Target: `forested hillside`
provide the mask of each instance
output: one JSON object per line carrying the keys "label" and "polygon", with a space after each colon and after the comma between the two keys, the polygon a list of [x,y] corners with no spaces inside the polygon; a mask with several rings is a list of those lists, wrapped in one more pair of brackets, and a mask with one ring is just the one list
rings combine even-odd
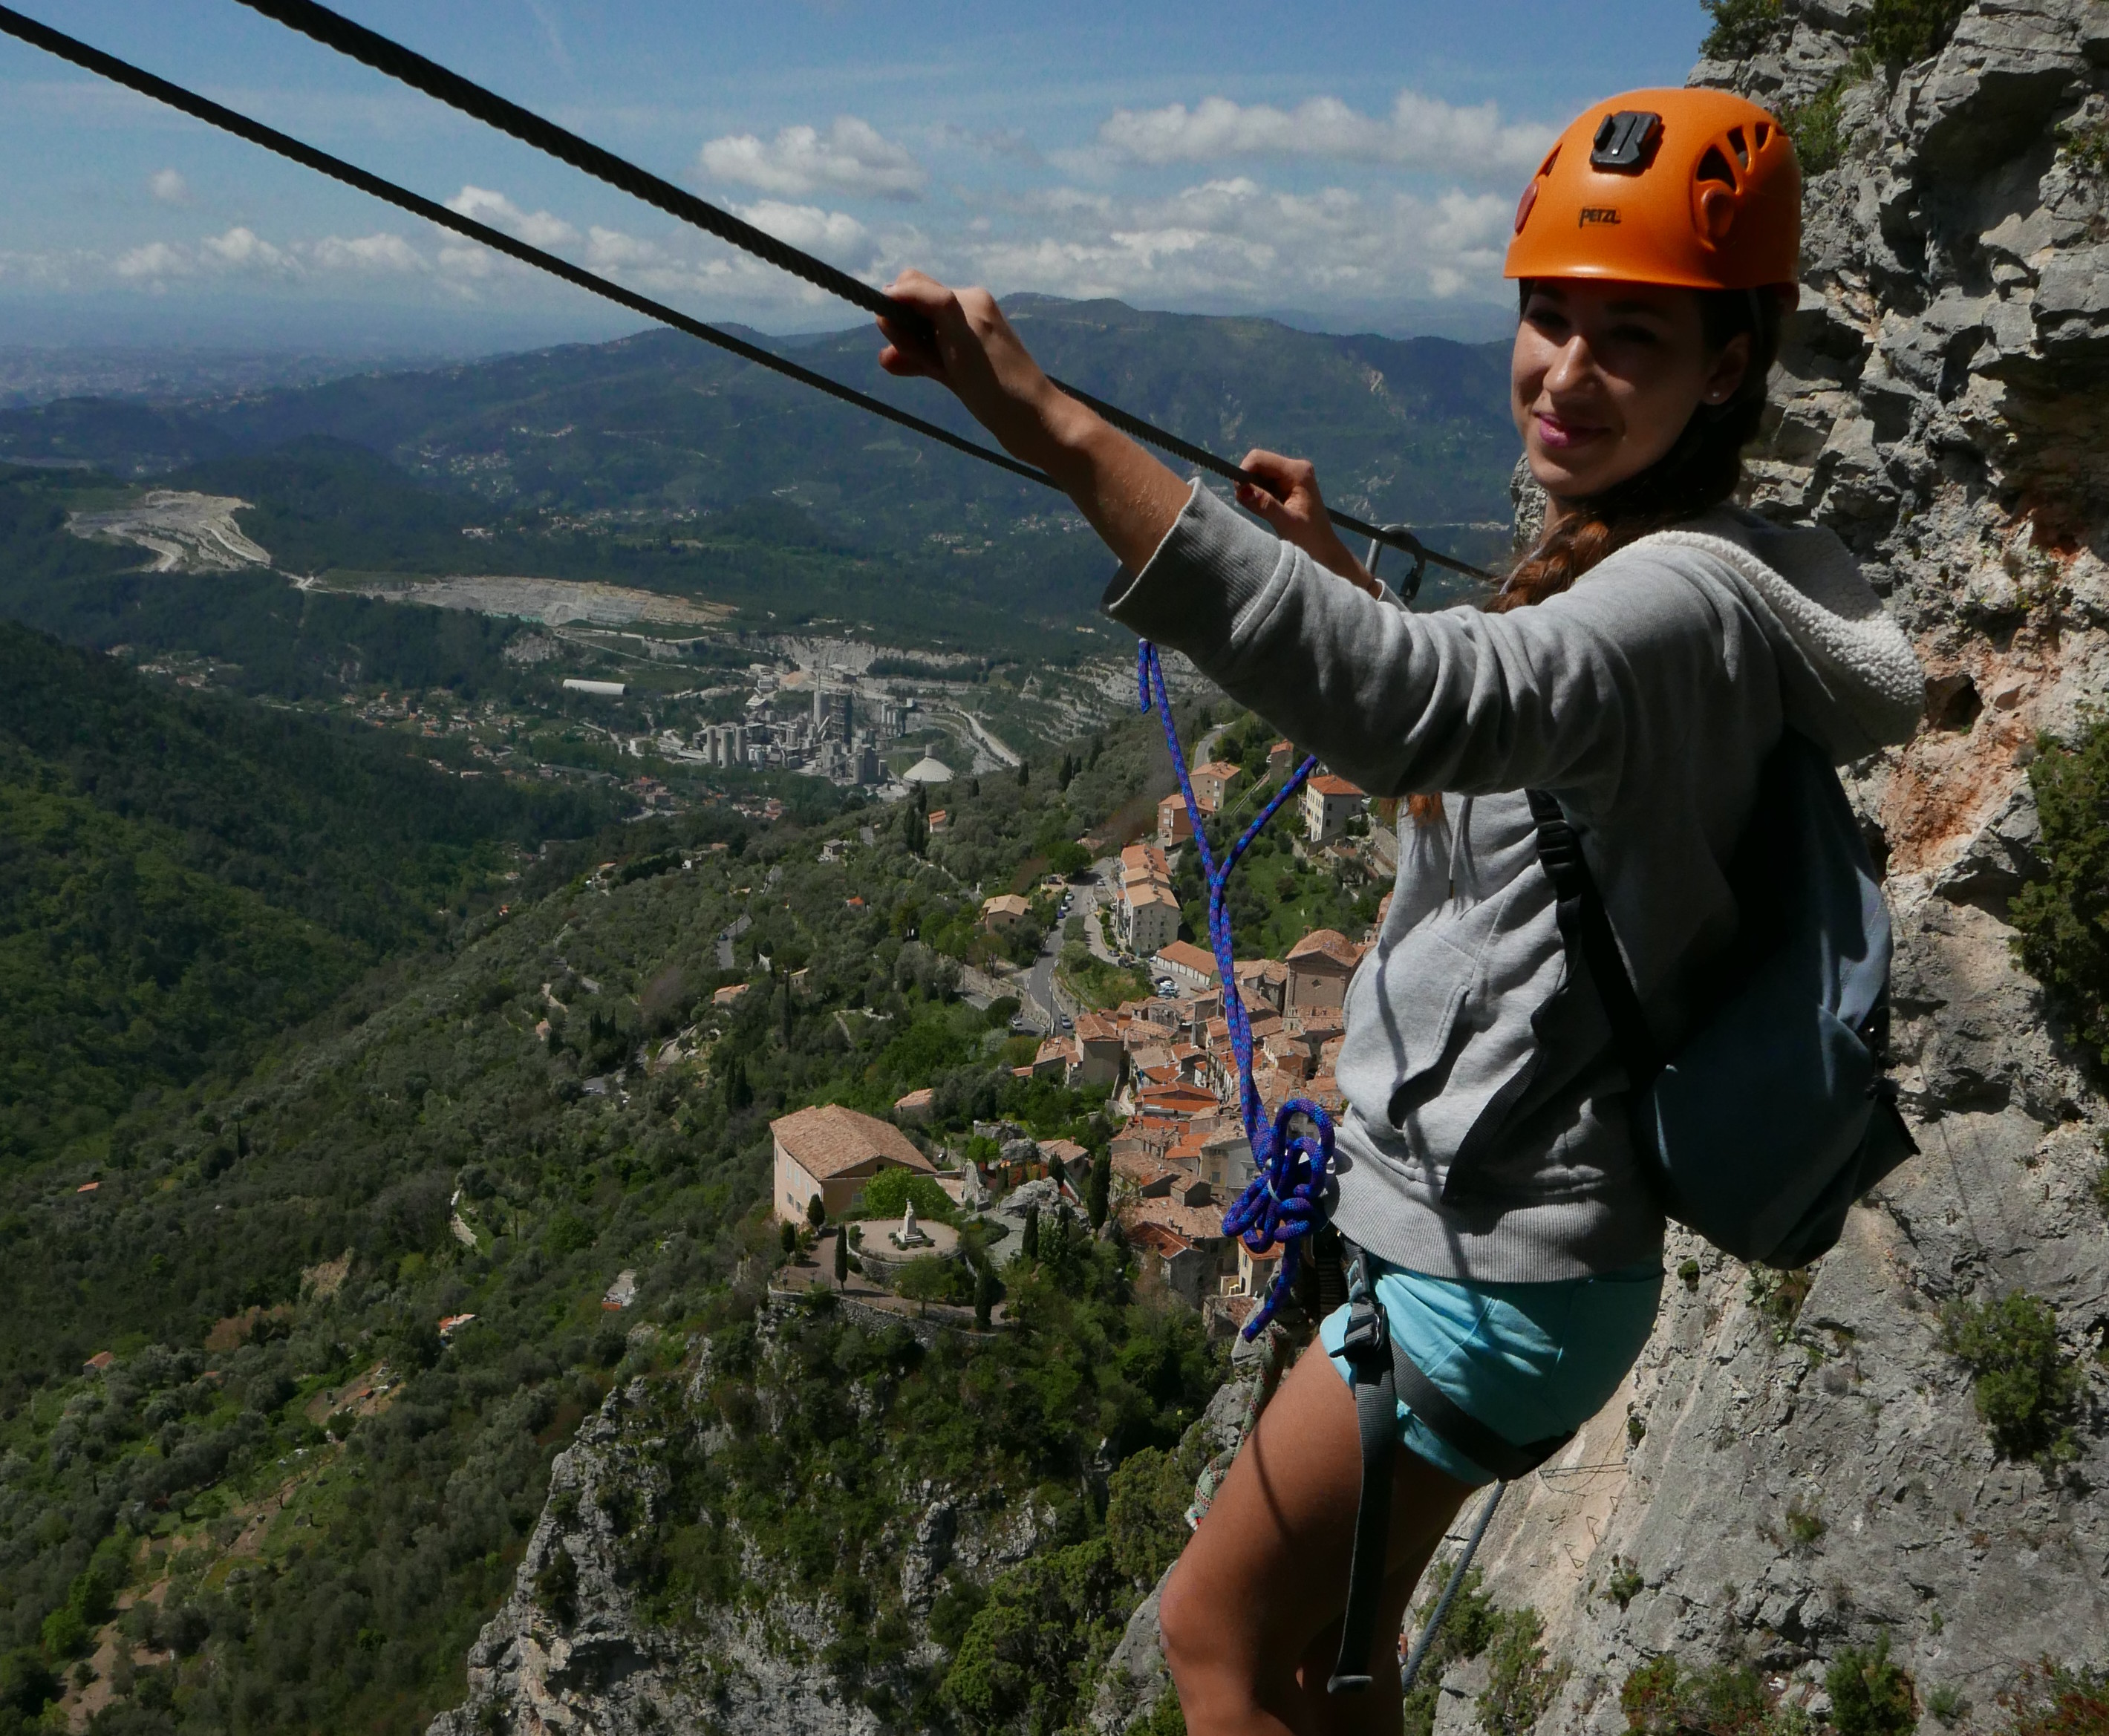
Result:
{"label": "forested hillside", "polygon": [[0,994],[8,1033],[0,1052],[0,1157],[17,1161],[70,1149],[97,1153],[142,1096],[245,1068],[263,1040],[314,1014],[378,960],[447,934],[540,841],[589,831],[606,805],[556,786],[462,781],[438,774],[402,742],[151,683],[118,664],[73,651],[20,626],[0,622]]}
{"label": "forested hillside", "polygon": [[[0,457],[70,461],[240,495],[257,503],[247,527],[285,569],[476,571],[605,579],[708,597],[788,621],[834,617],[946,642],[1018,643],[1020,615],[1068,622],[1088,617],[1107,576],[1104,559],[1064,500],[675,334],[658,330],[604,345],[566,348],[433,372],[380,374],[186,406],[80,399],[0,413]],[[1022,297],[1012,311],[1051,370],[1234,458],[1256,443],[1313,457],[1336,502],[1381,520],[1438,524],[1431,541],[1480,557],[1496,549],[1499,535],[1465,524],[1502,522],[1515,440],[1506,408],[1504,346],[1318,336],[1265,321],[1143,313],[1121,304]],[[823,338],[774,340],[810,365],[966,433],[973,431],[941,390],[879,373],[874,334],[860,329]],[[379,474],[325,440],[387,459],[394,473]]]}
{"label": "forested hillside", "polygon": [[[113,1609],[148,1657],[91,1667],[102,1732],[315,1729],[402,1731],[461,1697],[466,1647],[504,1595],[541,1506],[549,1460],[614,1382],[672,1369],[698,1329],[737,1344],[779,1246],[766,1208],[770,1117],[816,1100],[877,1108],[927,1083],[940,1130],[1001,1113],[1045,1136],[1102,1143],[1104,1090],[1012,1075],[1022,1039],[959,999],[954,948],[973,932],[972,874],[1032,868],[1035,852],[1101,819],[1142,775],[1156,721],[1141,719],[1106,741],[1090,770],[960,787],[950,840],[926,844],[903,807],[872,818],[870,839],[820,861],[820,834],[785,823],[757,832],[723,810],[561,847],[503,911],[472,913],[444,954],[384,966],[306,1027],[278,1038],[246,1080],[167,1093],[106,1162],[46,1162],[0,1178],[0,1305],[16,1323],[0,1350],[0,1729],[34,1714],[91,1653]],[[1048,1505],[1048,1545],[1102,1536],[1107,1471],[1176,1441],[1218,1378],[1194,1316],[1135,1296],[1132,1263],[1080,1243],[1067,1262],[1004,1270],[1038,1326],[975,1358],[976,1402],[955,1413],[959,1369],[914,1341],[815,1328],[804,1341],[801,1421],[705,1478],[696,1518],[673,1517],[639,1569],[669,1601],[738,1576],[746,1534],[796,1583],[847,1598],[838,1657],[845,1688],[902,1665],[897,1599],[875,1567],[917,1475],[973,1466],[991,1499]],[[91,692],[39,739],[78,791],[105,764],[78,731],[129,746],[159,717],[172,775],[200,791],[255,739],[46,646]],[[313,888],[293,890],[264,852],[255,893],[334,913],[336,803],[371,769],[321,764],[301,796],[269,780],[187,846],[210,855],[268,806],[303,800],[318,867]],[[896,1715],[957,1720],[973,1695],[1024,1693],[1002,1674],[940,1702],[946,1666],[924,1657],[900,1683]],[[1145,1567],[1093,1554],[1093,1621],[1116,1631]],[[834,1384],[878,1373],[892,1396],[858,1423]],[[825,1463],[836,1492],[794,1525],[784,1503]],[[964,1646],[984,1589],[961,1580],[946,1645]],[[373,848],[408,853],[438,822],[404,814]],[[639,1274],[635,1312],[612,1317],[600,1297],[622,1268]],[[119,781],[110,811],[142,827],[160,810]],[[788,1378],[732,1359],[723,1376],[751,1388]],[[1076,1668],[1051,1664],[1041,1692],[1077,1692]],[[117,1357],[106,1377],[79,1372],[100,1350]],[[605,849],[616,870],[581,873]],[[729,1005],[715,989],[752,981]]]}

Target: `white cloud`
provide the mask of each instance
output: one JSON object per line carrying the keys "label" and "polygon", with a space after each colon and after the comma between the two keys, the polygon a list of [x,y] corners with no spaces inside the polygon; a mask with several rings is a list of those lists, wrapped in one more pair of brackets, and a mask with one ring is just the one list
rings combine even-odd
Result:
{"label": "white cloud", "polygon": [[810,252],[829,254],[839,257],[862,246],[869,238],[869,232],[860,222],[846,214],[825,210],[817,206],[793,205],[775,201],[762,201],[752,205],[734,206],[735,212],[750,223],[776,238]]}
{"label": "white cloud", "polygon": [[596,271],[611,272],[622,268],[647,266],[658,263],[664,257],[662,249],[655,244],[616,230],[594,226],[589,231],[586,263]]}
{"label": "white cloud", "polygon": [[298,264],[282,250],[260,238],[246,226],[236,226],[219,237],[207,237],[201,245],[208,260],[230,269],[278,274],[297,274]]}
{"label": "white cloud", "polygon": [[188,251],[180,246],[158,241],[133,249],[119,257],[112,268],[119,277],[132,281],[157,280],[191,275],[196,268]]}
{"label": "white cloud", "polygon": [[1209,97],[1190,110],[1181,103],[1150,110],[1118,110],[1100,128],[1099,143],[1122,159],[1150,165],[1213,162],[1240,156],[1283,156],[1386,165],[1475,178],[1511,178],[1533,169],[1555,136],[1551,129],[1531,123],[1504,122],[1493,102],[1464,109],[1410,90],[1401,90],[1388,116],[1364,115],[1334,97],[1313,97],[1291,110]]}
{"label": "white cloud", "polygon": [[192,198],[191,192],[183,176],[174,168],[163,168],[150,177],[149,187],[154,197],[162,201],[179,205],[190,204]]}
{"label": "white cloud", "polygon": [[825,189],[851,196],[905,200],[921,198],[928,182],[927,171],[905,147],[884,138],[866,121],[847,115],[836,119],[824,135],[811,126],[788,126],[767,142],[752,134],[726,136],[706,142],[698,160],[703,170],[716,180],[754,187],[759,192],[786,198],[803,198]]}
{"label": "white cloud", "polygon": [[1210,179],[1159,200],[1127,200],[1061,187],[1018,203],[1005,235],[967,237],[959,268],[1003,291],[1029,290],[1084,297],[1116,296],[1150,303],[1315,306],[1334,301],[1363,304],[1409,298],[1493,294],[1509,228],[1509,203],[1503,196],[1452,190],[1430,201],[1400,193],[1374,197],[1335,187],[1303,195],[1274,192],[1249,176]]}
{"label": "white cloud", "polygon": [[465,185],[457,195],[445,201],[448,210],[510,233],[535,246],[546,249],[567,245],[579,240],[578,231],[570,223],[545,210],[526,213],[499,192]]}
{"label": "white cloud", "polygon": [[395,233],[384,232],[361,237],[346,238],[332,235],[312,245],[308,256],[317,268],[327,271],[403,274],[424,272],[429,268],[427,262],[404,237]]}

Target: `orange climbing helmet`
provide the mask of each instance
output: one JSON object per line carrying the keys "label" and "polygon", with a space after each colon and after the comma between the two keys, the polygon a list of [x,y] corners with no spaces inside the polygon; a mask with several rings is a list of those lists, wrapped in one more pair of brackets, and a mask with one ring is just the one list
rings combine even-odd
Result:
{"label": "orange climbing helmet", "polygon": [[1519,202],[1504,271],[1507,278],[1593,277],[1705,289],[1749,290],[1792,284],[1798,276],[1801,177],[1793,146],[1775,116],[1743,97],[1712,89],[1653,89],[1627,92],[1593,106],[1569,126],[1544,160]]}

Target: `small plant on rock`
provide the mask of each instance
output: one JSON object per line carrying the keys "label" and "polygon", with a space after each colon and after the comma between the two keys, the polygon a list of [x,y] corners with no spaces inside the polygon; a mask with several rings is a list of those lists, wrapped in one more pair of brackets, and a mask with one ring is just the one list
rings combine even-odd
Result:
{"label": "small plant on rock", "polygon": [[1950,1305],[1943,1316],[1943,1346],[1967,1366],[1974,1378],[1973,1403],[1998,1451],[2008,1459],[2033,1459],[2047,1466],[2073,1459],[2078,1451],[2071,1423],[2084,1387],[2084,1376],[2058,1342],[2057,1310],[2048,1301],[2025,1292],[2015,1292],[1997,1301],[1980,1304],[1962,1300]]}
{"label": "small plant on rock", "polygon": [[1998,1697],[2009,1721],[2001,1736],[2091,1736],[2109,1729],[2109,1671],[2060,1666],[2046,1657],[2024,1669],[2019,1685]]}
{"label": "small plant on rock", "polygon": [[1488,1736],[1521,1736],[1534,1729],[1567,1680],[1568,1665],[1549,1661],[1542,1643],[1544,1625],[1535,1610],[1526,1607],[1502,1612],[1488,1648],[1489,1680],[1476,1703],[1480,1721]]}
{"label": "small plant on rock", "polygon": [[1646,1589],[1646,1583],[1635,1562],[1614,1555],[1613,1558],[1612,1571],[1606,1582],[1606,1594],[1624,1611],[1633,1598]]}
{"label": "small plant on rock", "polygon": [[1825,1534],[1827,1527],[1819,1512],[1813,1506],[1805,1504],[1798,1497],[1790,1500],[1786,1511],[1786,1524],[1787,1536],[1791,1547],[1801,1553],[1812,1551]]}
{"label": "small plant on rock", "polygon": [[1701,0],[1712,24],[1701,45],[1701,55],[1709,59],[1731,61],[1745,59],[1760,52],[1778,31],[1782,20],[1781,0]]}
{"label": "small plant on rock", "polygon": [[1784,1345],[1789,1337],[1813,1283],[1813,1270],[1805,1268],[1786,1271],[1754,1265],[1750,1269],[1745,1294],[1750,1305],[1769,1325],[1775,1344]]}
{"label": "small plant on rock", "polygon": [[1825,1684],[1832,1700],[1831,1722],[1837,1736],[1909,1736],[1918,1721],[1913,1682],[1909,1674],[1890,1659],[1890,1638],[1885,1631],[1872,1648],[1848,1648],[1840,1653],[1825,1674]]}

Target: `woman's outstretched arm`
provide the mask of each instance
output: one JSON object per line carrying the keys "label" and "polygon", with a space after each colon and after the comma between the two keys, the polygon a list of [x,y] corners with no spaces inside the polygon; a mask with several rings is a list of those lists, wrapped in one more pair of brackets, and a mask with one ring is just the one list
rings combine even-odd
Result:
{"label": "woman's outstretched arm", "polygon": [[955,291],[911,270],[888,286],[891,296],[921,311],[930,322],[929,336],[910,331],[898,321],[878,321],[888,344],[879,357],[881,366],[896,375],[929,377],[946,385],[1012,456],[1043,469],[1069,496],[1124,567],[1136,573],[1146,564],[1188,503],[1190,487],[1153,455],[1049,381],[986,290]]}
{"label": "woman's outstretched arm", "polygon": [[[1013,456],[1041,468],[1067,492],[1127,570],[1136,574],[1146,564],[1188,503],[1189,485],[1140,445],[1052,385],[984,289],[955,290],[911,270],[889,285],[888,295],[924,313],[931,335],[909,332],[898,321],[878,321],[888,343],[878,360],[896,376],[931,377],[948,387]],[[1375,595],[1379,587],[1339,539],[1325,512],[1312,465],[1257,449],[1246,455],[1243,466],[1267,482],[1267,490],[1239,484],[1237,500],[1321,565]]]}

